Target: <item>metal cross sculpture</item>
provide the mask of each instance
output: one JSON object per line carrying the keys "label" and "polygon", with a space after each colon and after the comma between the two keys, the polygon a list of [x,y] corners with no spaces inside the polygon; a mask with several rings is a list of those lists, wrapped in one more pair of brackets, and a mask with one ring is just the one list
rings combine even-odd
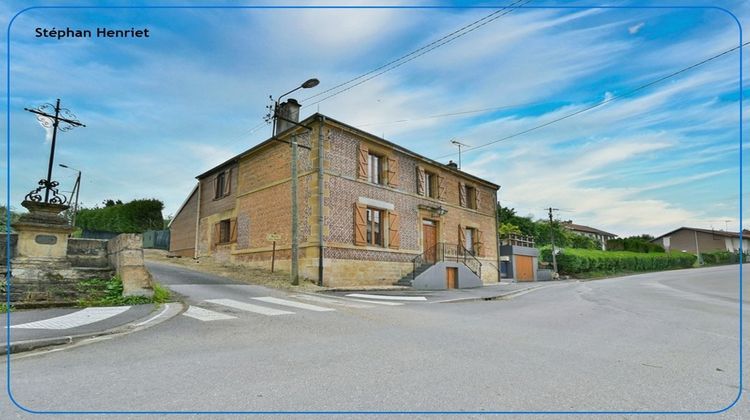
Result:
{"label": "metal cross sculpture", "polygon": [[[65,196],[58,193],[58,182],[52,180],[52,171],[54,160],[57,131],[68,131],[77,127],[85,127],[85,125],[78,121],[73,113],[69,110],[65,108],[60,108],[60,99],[57,99],[56,105],[48,104],[44,104],[34,109],[23,108],[25,110],[38,115],[37,119],[43,127],[53,127],[47,178],[39,181],[39,187],[26,194],[25,199],[30,201],[54,204],[64,204],[68,200]],[[44,200],[42,200],[41,191],[45,189]],[[50,192],[53,194],[50,199]]]}

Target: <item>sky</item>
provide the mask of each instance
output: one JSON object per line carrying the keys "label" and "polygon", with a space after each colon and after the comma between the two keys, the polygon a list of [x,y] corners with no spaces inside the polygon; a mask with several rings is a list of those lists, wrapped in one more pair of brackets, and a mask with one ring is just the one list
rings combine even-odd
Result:
{"label": "sky", "polygon": [[[499,201],[520,215],[545,219],[547,207],[559,208],[554,216],[624,236],[648,233],[657,236],[682,226],[739,230],[740,198],[750,199],[747,186],[740,192],[740,152],[747,158],[748,141],[740,144],[740,55],[738,49],[693,67],[740,44],[739,23],[750,25],[750,5],[739,0],[713,2],[727,10],[696,8],[644,8],[666,3],[646,1],[569,2],[516,0],[523,8],[495,13],[502,8],[306,8],[302,9],[174,8],[147,9],[39,8],[17,13],[30,5],[57,6],[65,2],[5,2],[0,7],[4,27],[15,17],[0,47],[5,65],[10,57],[10,103],[5,99],[7,75],[3,70],[3,111],[10,109],[10,148],[3,147],[3,158],[10,154],[10,207],[20,210],[23,197],[46,175],[50,135],[24,107],[33,108],[59,99],[86,126],[58,134],[55,161],[82,170],[81,204],[90,207],[109,199],[157,198],[165,202],[165,215],[174,215],[196,183],[195,176],[269,138],[272,128],[263,121],[270,95],[277,96],[316,76],[321,85],[291,95],[302,102],[302,118],[318,111],[441,162],[459,161],[453,139],[467,145],[461,154],[462,170],[500,185]],[[149,39],[69,38],[37,38],[35,28],[79,29],[149,29]],[[381,5],[500,6],[513,3],[439,2],[370,2]],[[55,166],[53,176],[63,192],[72,190],[77,172]],[[156,2],[92,2],[96,5],[150,5]],[[430,44],[477,21],[453,38]],[[609,4],[620,8],[571,7]],[[326,3],[287,2],[291,5],[322,5]],[[683,1],[682,5],[701,5],[706,2]],[[743,51],[747,68],[750,46]],[[4,117],[0,123],[3,134],[8,126]],[[744,103],[744,125],[750,113]]]}

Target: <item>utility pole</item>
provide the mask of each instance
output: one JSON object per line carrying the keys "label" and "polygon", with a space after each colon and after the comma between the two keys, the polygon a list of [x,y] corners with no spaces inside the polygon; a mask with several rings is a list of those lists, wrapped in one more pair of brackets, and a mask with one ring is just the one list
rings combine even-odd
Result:
{"label": "utility pole", "polygon": [[[39,193],[43,188],[45,191],[43,203],[64,204],[67,199],[57,195],[57,190],[58,182],[52,180],[52,169],[54,161],[57,131],[67,131],[76,127],[85,127],[75,116],[70,110],[60,107],[60,99],[57,99],[56,106],[48,103],[40,106],[35,109],[24,108],[26,111],[37,114],[37,119],[43,127],[49,127],[51,123],[53,128],[50,153],[47,174],[47,178],[39,181],[40,187],[26,195],[26,200],[38,202],[43,202]],[[50,202],[50,190],[54,194]],[[62,121],[65,125],[59,126]],[[48,113],[53,110],[54,114]]]}
{"label": "utility pole", "polygon": [[548,211],[550,225],[551,249],[553,263],[553,267],[554,273],[558,273],[556,258],[556,252],[554,239],[553,220],[553,211],[556,211],[560,209],[550,207],[547,209]]}

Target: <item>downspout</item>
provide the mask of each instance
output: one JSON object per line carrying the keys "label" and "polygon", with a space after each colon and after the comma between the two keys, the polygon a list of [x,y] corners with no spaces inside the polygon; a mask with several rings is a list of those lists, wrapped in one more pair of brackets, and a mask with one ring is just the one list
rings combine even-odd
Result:
{"label": "downspout", "polygon": [[323,266],[324,256],[324,187],[324,167],[323,162],[324,156],[323,133],[323,128],[325,121],[325,116],[319,116],[318,139],[318,171],[317,175],[318,185],[318,234],[319,250],[318,273],[318,286],[323,286],[323,280],[324,270]]}
{"label": "downspout", "polygon": [[199,243],[200,229],[200,214],[202,198],[201,196],[202,192],[201,188],[203,184],[199,178],[198,182],[197,197],[197,202],[195,230],[194,256],[193,258],[196,259],[198,258]]}
{"label": "downspout", "polygon": [[496,265],[497,273],[498,283],[502,281],[501,261],[500,256],[500,240],[498,214],[499,204],[497,191],[496,190],[495,203],[495,210],[494,214],[495,226],[496,253],[496,259],[497,267]]}

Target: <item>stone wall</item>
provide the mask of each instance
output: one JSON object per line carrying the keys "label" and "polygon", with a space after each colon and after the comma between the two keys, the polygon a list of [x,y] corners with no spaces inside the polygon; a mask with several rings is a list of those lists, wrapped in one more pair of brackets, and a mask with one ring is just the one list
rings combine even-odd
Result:
{"label": "stone wall", "polygon": [[121,234],[107,242],[107,250],[109,263],[115,270],[116,274],[120,276],[123,284],[123,296],[149,296],[153,295],[152,282],[151,276],[144,266],[142,243],[142,237],[138,234]]}
{"label": "stone wall", "polygon": [[[7,252],[7,234],[3,233],[0,236],[0,266],[6,265],[8,253]],[[10,258],[14,258],[17,254],[17,248],[18,234],[10,234]]]}
{"label": "stone wall", "polygon": [[73,267],[105,268],[109,267],[107,247],[108,240],[75,238],[70,238],[68,241],[67,258]]}

